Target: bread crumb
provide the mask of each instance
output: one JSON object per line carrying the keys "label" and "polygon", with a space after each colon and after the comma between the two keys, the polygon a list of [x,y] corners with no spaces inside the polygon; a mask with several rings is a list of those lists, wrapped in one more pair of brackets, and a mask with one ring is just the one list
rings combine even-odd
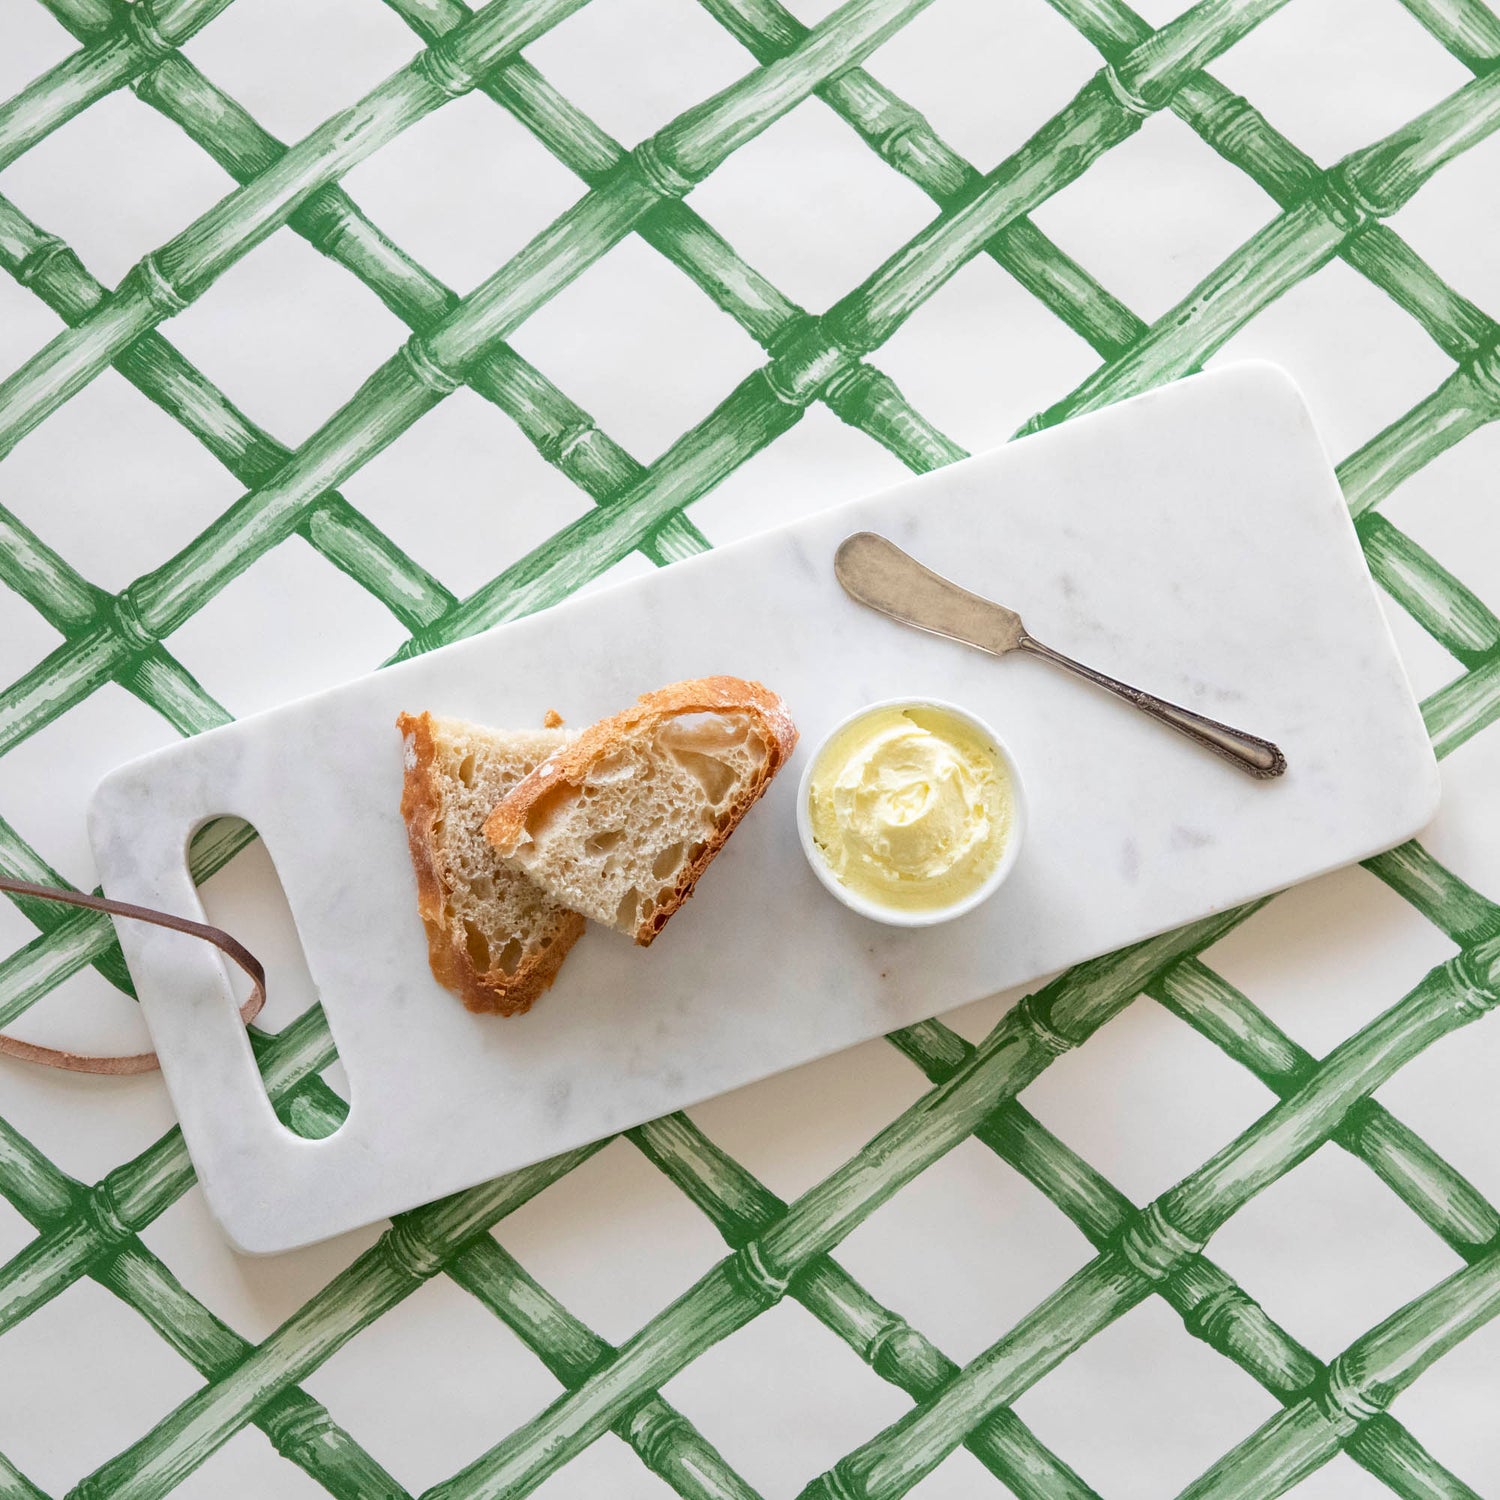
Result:
{"label": "bread crumb", "polygon": [[562,727],[565,721],[561,715],[553,708],[549,708],[546,712],[543,719],[543,727],[550,729],[554,729]]}

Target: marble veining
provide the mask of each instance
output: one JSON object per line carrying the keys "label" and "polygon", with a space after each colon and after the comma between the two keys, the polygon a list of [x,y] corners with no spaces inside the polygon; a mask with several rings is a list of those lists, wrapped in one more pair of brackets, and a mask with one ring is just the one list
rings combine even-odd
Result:
{"label": "marble veining", "polygon": [[[266,1253],[317,1240],[1376,852],[1415,834],[1436,808],[1436,766],[1331,470],[1298,393],[1279,370],[1250,364],[1179,383],[878,495],[586,597],[337,689],[172,746],[111,773],[96,792],[89,823],[106,892],[118,898],[201,916],[183,856],[190,830],[213,815],[238,814],[258,827],[281,878],[352,1089],[349,1120],[328,1140],[303,1141],[279,1125],[260,1085],[220,959],[204,944],[135,923],[119,934],[207,1200],[237,1246]],[[580,725],[669,680],[716,672],[762,678],[785,695],[805,737],[798,753],[652,950],[591,928],[533,1013],[512,1021],[470,1015],[431,979],[400,816],[399,710],[425,708],[502,725],[538,725],[549,706]],[[819,888],[798,850],[793,801],[804,757],[833,722],[866,702],[903,694],[953,699],[995,724],[1012,748],[1028,787],[1031,823],[1020,864],[992,902],[950,925],[910,930],[875,927]],[[849,602],[831,573],[836,543],[860,527],[886,532],[934,568],[1017,609],[1040,638],[1126,680],[1225,717],[1282,745],[1291,767],[1280,781],[1259,784],[1113,699],[1027,658],[995,659],[900,627]]]}

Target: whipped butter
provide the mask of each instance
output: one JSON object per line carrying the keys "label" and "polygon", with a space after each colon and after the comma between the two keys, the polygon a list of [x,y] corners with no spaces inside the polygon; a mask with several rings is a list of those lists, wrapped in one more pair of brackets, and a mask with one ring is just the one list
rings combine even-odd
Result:
{"label": "whipped butter", "polygon": [[832,874],[850,891],[876,904],[904,911],[929,911],[954,905],[982,885],[1000,861],[1012,825],[1014,797],[1006,766],[992,744],[971,724],[936,706],[900,705],[873,709],[838,732],[817,756],[808,785],[808,810],[813,840]]}

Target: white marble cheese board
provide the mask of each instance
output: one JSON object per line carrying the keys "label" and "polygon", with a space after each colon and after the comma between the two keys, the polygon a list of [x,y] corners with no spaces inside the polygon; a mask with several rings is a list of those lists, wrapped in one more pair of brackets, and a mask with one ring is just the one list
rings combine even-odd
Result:
{"label": "white marble cheese board", "polygon": [[[260,1083],[221,959],[209,946],[168,931],[120,922],[120,938],[206,1198],[234,1244],[249,1252],[287,1251],[1385,849],[1417,832],[1436,809],[1436,764],[1330,467],[1299,394],[1273,366],[1247,365],[1193,378],[855,503],[560,606],[328,692],[176,744],[112,772],[94,795],[89,825],[106,894],[201,918],[185,855],[192,830],[215,815],[240,815],[258,828],[279,874],[350,1083],[351,1114],[331,1138],[306,1141],[280,1126]],[[423,708],[504,726],[536,726],[550,707],[578,726],[674,679],[715,673],[761,678],[785,696],[804,736],[797,754],[651,950],[591,928],[533,1012],[516,1020],[471,1015],[431,978],[398,804],[403,770],[396,712]],[[951,924],[916,931],[881,927],[849,911],[820,888],[799,851],[793,804],[803,761],[827,727],[863,703],[905,694],[954,700],[996,725],[1016,757],[1027,787],[1031,821],[1020,864],[993,901]],[[998,659],[893,624],[846,599],[831,570],[837,542],[857,528],[882,531],[940,573],[1018,609],[1042,640],[1100,669],[1281,744],[1290,768],[1279,781],[1258,783],[1110,697],[1030,659]]]}

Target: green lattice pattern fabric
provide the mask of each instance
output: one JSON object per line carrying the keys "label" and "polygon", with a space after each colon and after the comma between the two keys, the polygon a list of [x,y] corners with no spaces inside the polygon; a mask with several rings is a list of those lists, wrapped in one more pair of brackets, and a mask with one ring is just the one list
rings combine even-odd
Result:
{"label": "green lattice pattern fabric", "polygon": [[[9,752],[114,684],[187,735],[229,716],[173,652],[171,638],[261,557],[299,536],[400,622],[404,658],[555,602],[637,553],[661,566],[708,546],[692,507],[819,405],[919,473],[964,456],[880,367],[882,348],[971,262],[1014,284],[1097,352],[1097,368],[1063,397],[1038,389],[1032,431],[1197,369],[1270,307],[1337,259],[1402,311],[1445,358],[1445,378],[1337,466],[1372,573],[1386,593],[1459,667],[1422,707],[1438,755],[1448,756],[1500,717],[1500,620],[1476,593],[1381,513],[1397,488],[1500,416],[1500,325],[1425,261],[1389,221],[1428,183],[1500,127],[1500,17],[1478,0],[1401,0],[1418,41],[1445,49],[1473,81],[1324,168],[1211,71],[1292,0],[1203,0],[1155,29],[1120,0],[1049,0],[1099,57],[1066,103],[991,171],[979,171],[863,62],[914,22],[930,0],[851,0],[807,27],[776,0],[702,0],[746,55],[744,76],[627,149],[522,56],[586,0],[386,0],[419,49],[409,65],[288,147],[179,49],[229,7],[229,0],[42,0],[78,47],[0,107],[0,169],[126,88],[241,184],[107,287],[61,239],[0,196],[0,263],[67,326],[0,382],[0,455],[8,454],[112,367],[223,466],[245,493],[118,593],[96,586],[20,517],[0,507],[0,578],[63,639],[0,692],[0,752]],[[611,1432],[669,1487],[692,1500],[757,1493],[662,1388],[704,1353],[785,1299],[799,1304],[910,1404],[803,1491],[828,1500],[895,1500],[961,1446],[1017,1497],[1093,1496],[1091,1486],[1011,1408],[1026,1391],[1136,1304],[1159,1297],[1197,1338],[1262,1386],[1280,1410],[1187,1488],[1192,1497],[1275,1496],[1343,1453],[1398,1496],[1463,1496],[1474,1492],[1389,1411],[1392,1401],[1500,1310],[1500,1215],[1479,1191],[1371,1094],[1450,1032],[1484,1019],[1500,999],[1500,906],[1413,842],[1367,866],[1457,950],[1402,997],[1319,1059],[1199,956],[1258,912],[1262,902],[1075,968],[1021,1001],[977,1046],[936,1020],[888,1038],[932,1085],[839,1168],[787,1203],[684,1115],[641,1126],[628,1141],[712,1223],[728,1247],[721,1260],[618,1346],[595,1334],[504,1248],[504,1219],[599,1151],[595,1145],[405,1215],[267,1338],[252,1345],[194,1296],[141,1237],[193,1184],[175,1130],[91,1184],[75,1180],[0,1118],[0,1189],[36,1234],[0,1271],[0,1329],[13,1329],[90,1276],[133,1309],[203,1378],[191,1395],[76,1487],[80,1497],[165,1495],[249,1424],[260,1427],[286,1462],[340,1498],[408,1493],[305,1386],[337,1350],[433,1278],[449,1277],[518,1335],[564,1388],[558,1398],[428,1493],[446,1500],[528,1495]],[[1032,1183],[1088,1238],[1094,1257],[962,1366],[839,1264],[840,1243],[901,1190],[971,1137]],[[563,288],[635,235],[762,349],[762,361],[647,465],[508,341]],[[1222,1225],[1329,1142],[1365,1164],[1464,1264],[1325,1362],[1205,1252]],[[298,235],[376,296],[411,336],[296,447],[259,428],[161,331],[279,231]],[[1017,1096],[1128,1006],[1160,1005],[1271,1090],[1273,1106],[1166,1193],[1136,1204],[1042,1123]],[[823,312],[810,312],[769,281],[687,199],[737,152],[810,98],[932,202],[929,223]],[[501,411],[589,506],[462,598],[417,562],[340,490],[463,386]],[[368,217],[340,181],[420,121],[469,94],[518,123],[582,184],[574,204],[464,296],[440,281]],[[1164,112],[1275,203],[1265,223],[1151,322],[1138,316],[1028,217]],[[109,923],[95,915],[16,900],[37,935],[0,962],[0,1024],[8,1025],[84,967],[130,990]],[[303,1134],[330,1133],[346,1107],[326,1080],[333,1044],[317,1007],[252,1041],[278,1113]],[[0,872],[55,884],[61,878],[9,823],[0,821]],[[195,873],[205,879],[245,849],[247,831],[220,824],[195,846]],[[5,1495],[43,1493],[0,1458]]]}

